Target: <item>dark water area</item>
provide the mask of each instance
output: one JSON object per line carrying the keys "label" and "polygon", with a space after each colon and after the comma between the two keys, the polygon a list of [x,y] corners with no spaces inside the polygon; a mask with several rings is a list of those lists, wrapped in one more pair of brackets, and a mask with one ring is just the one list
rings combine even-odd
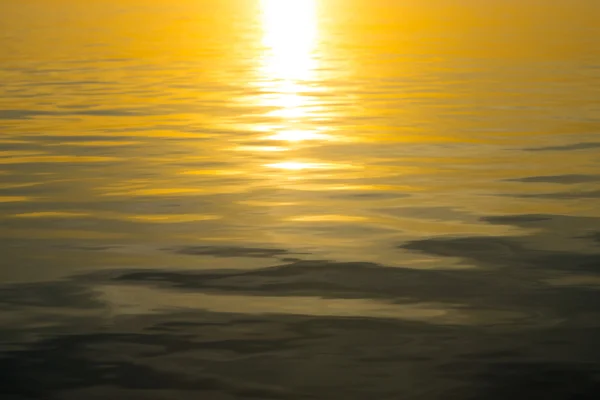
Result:
{"label": "dark water area", "polygon": [[600,5],[594,0],[557,1],[225,0],[107,0],[88,2],[69,0],[0,1],[0,400],[178,400],[195,399],[433,400],[526,399],[581,400],[600,398]]}

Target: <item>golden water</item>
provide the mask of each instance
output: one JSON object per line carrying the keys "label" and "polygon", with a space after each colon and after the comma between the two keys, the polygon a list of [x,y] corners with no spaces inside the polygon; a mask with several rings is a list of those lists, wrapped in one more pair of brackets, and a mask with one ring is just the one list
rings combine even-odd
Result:
{"label": "golden water", "polygon": [[[34,331],[42,319],[63,333],[118,325],[122,315],[170,319],[182,310],[262,318],[261,335],[279,336],[276,317],[325,319],[361,318],[366,325],[347,343],[361,349],[364,332],[392,344],[384,328],[369,327],[375,320],[425,324],[429,327],[544,329],[561,323],[578,333],[598,328],[597,318],[600,212],[600,7],[597,1],[303,0],[133,0],[117,1],[31,0],[18,3],[0,0],[0,279],[17,316],[7,319],[11,332]],[[302,345],[331,377],[329,384],[307,371],[306,385],[289,379],[284,386],[330,399],[374,398],[358,390],[342,391],[349,386],[335,371],[358,361],[340,358],[327,365],[315,343]],[[95,321],[93,327],[75,329],[34,301],[52,303],[67,279],[97,301],[89,314],[74,294],[57,307]],[[269,369],[290,371],[295,362],[270,361],[260,377],[251,377],[251,361],[229,361],[247,382],[262,381]],[[347,374],[400,393],[413,387],[364,375],[384,367],[363,364]],[[549,357],[561,365],[584,362],[592,350],[567,347],[566,354]],[[472,354],[483,354],[503,344],[477,337]],[[562,352],[532,339],[533,352],[515,358]],[[330,334],[339,356],[346,332]],[[232,321],[218,336],[243,335]],[[506,351],[515,351],[518,336],[507,339]],[[17,300],[24,290],[38,300]],[[435,346],[446,346],[442,339],[424,338]],[[108,391],[107,398],[128,397]],[[447,360],[462,359],[453,352]]]}

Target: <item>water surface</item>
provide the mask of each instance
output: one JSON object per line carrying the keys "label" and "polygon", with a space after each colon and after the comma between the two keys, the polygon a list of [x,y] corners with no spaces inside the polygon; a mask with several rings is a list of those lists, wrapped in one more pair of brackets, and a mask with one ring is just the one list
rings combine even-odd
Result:
{"label": "water surface", "polygon": [[3,399],[399,399],[593,399],[600,390],[600,134],[600,54],[599,3],[593,0],[557,1],[227,0],[142,0],[82,2],[67,0],[12,2],[0,0],[0,386]]}

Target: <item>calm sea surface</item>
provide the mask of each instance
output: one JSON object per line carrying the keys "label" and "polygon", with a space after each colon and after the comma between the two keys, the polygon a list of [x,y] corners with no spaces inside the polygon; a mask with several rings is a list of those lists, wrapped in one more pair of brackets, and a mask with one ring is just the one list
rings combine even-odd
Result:
{"label": "calm sea surface", "polygon": [[290,399],[337,400],[598,399],[600,392],[600,4],[597,0],[428,0],[97,0],[0,0],[0,398],[53,400]]}

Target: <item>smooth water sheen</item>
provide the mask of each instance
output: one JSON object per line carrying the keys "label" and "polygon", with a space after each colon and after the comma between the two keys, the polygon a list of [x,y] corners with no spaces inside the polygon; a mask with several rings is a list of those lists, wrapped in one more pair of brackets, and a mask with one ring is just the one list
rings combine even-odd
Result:
{"label": "smooth water sheen", "polygon": [[428,0],[29,0],[0,2],[0,399],[166,400],[293,399],[337,400],[596,399],[600,389],[600,4],[597,0]]}

